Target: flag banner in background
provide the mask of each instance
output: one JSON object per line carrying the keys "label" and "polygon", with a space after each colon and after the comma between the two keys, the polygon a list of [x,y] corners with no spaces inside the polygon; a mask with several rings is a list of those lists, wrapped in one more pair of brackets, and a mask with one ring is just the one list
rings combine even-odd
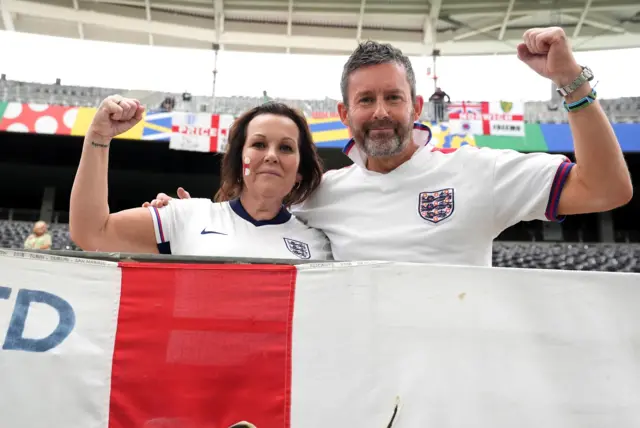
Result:
{"label": "flag banner in background", "polygon": [[640,362],[637,345],[640,334],[640,288],[635,274],[460,267],[394,263],[322,263],[296,266],[266,265],[109,262],[0,250],[0,426],[27,428],[55,427],[134,428],[227,428],[244,420],[259,428],[389,427],[398,428],[435,427],[441,428],[640,427]]}
{"label": "flag banner in background", "polygon": [[[573,139],[568,123],[525,123],[521,125],[516,113],[506,121],[498,115],[494,121],[486,121],[487,127],[485,132],[485,121],[459,120],[453,123],[453,129],[449,122],[433,123],[423,122],[433,130],[433,140],[436,147],[455,148],[466,145],[531,152],[568,153],[574,152]],[[65,107],[61,109],[48,109],[41,105],[0,102],[0,133],[22,133],[68,135],[84,138],[97,109],[88,107]],[[312,113],[311,117],[307,118],[315,142],[319,148],[344,148],[351,137],[349,130],[334,113]],[[123,140],[143,140],[169,143],[173,134],[172,124],[174,112],[148,111],[140,123],[116,138]],[[640,123],[613,123],[612,125],[623,152],[640,152]],[[449,114],[482,112],[482,103],[452,103]],[[205,152],[212,152],[212,141],[203,141],[196,139],[191,145]],[[511,107],[512,112],[518,112],[518,106],[515,102]],[[502,105],[494,107],[494,110],[503,111]],[[508,110],[508,102],[503,106]],[[173,143],[180,145],[179,139]],[[225,151],[218,147],[216,151]]]}
{"label": "flag banner in background", "polygon": [[169,144],[169,149],[203,152],[212,152],[223,153],[226,151],[228,132],[231,125],[234,119],[232,115],[201,113],[194,113],[174,112],[172,118],[172,132]]}
{"label": "flag banner in background", "polygon": [[449,124],[453,134],[466,134],[521,137],[525,135],[524,108],[524,103],[520,102],[498,101],[500,102],[458,103],[453,103],[448,105]]}

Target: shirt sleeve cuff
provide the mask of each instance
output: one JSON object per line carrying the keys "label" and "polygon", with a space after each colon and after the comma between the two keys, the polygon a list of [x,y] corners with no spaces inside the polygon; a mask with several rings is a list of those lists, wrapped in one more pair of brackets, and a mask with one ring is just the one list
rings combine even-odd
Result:
{"label": "shirt sleeve cuff", "polygon": [[157,246],[160,254],[171,254],[171,250],[169,238],[163,224],[162,217],[159,211],[156,207],[150,206],[148,209],[150,210],[153,220],[156,239]]}
{"label": "shirt sleeve cuff", "polygon": [[558,217],[557,212],[562,191],[571,170],[576,165],[567,159],[560,164],[556,172],[552,183],[545,215],[546,219],[550,221],[562,222],[565,218],[565,216]]}

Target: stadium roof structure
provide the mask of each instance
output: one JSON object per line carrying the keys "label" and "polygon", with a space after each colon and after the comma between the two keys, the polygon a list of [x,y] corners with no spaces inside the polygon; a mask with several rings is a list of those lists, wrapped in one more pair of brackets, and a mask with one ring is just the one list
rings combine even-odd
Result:
{"label": "stadium roof structure", "polygon": [[442,55],[459,55],[513,53],[527,27],[561,25],[572,38],[576,50],[592,50],[640,47],[640,2],[636,0],[36,0],[0,0],[1,24],[4,30],[95,40],[196,48],[260,52],[347,54],[355,47],[357,41],[369,39],[391,42],[410,56],[432,55],[435,48]]}

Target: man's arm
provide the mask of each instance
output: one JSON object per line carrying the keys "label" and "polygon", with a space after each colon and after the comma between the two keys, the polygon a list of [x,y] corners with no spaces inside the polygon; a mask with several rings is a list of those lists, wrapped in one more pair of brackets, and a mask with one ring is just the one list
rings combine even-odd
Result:
{"label": "man's arm", "polygon": [[[570,172],[560,198],[558,209],[558,215],[564,215],[608,211],[628,203],[631,199],[633,192],[630,174],[617,138],[611,125],[605,113],[599,103],[596,101],[585,108],[568,114],[570,126],[574,141],[576,164]],[[588,83],[565,98],[567,103],[578,101],[587,95],[591,91],[591,87]]]}
{"label": "man's arm", "polygon": [[[607,211],[628,203],[632,197],[633,190],[629,172],[613,129],[597,100],[583,109],[569,113],[569,122],[574,141],[576,164],[571,170],[562,191],[558,205],[558,214],[563,215]],[[559,87],[567,86],[580,75],[582,69],[575,60],[566,35],[560,27],[534,28],[524,33],[524,42],[518,46],[518,57],[539,74],[551,80]],[[591,90],[590,84],[586,83],[566,98],[567,103],[577,101],[585,97]]]}

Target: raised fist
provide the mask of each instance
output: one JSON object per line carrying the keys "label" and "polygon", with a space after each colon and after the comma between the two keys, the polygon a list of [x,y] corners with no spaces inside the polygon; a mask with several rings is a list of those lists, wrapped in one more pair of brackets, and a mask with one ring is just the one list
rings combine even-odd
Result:
{"label": "raised fist", "polygon": [[550,27],[548,28],[533,28],[525,32],[523,36],[523,42],[517,48],[518,55],[519,59],[525,63],[538,74],[551,80],[558,86],[564,86],[570,83],[577,78],[582,71],[582,69],[575,59],[567,36],[562,28],[558,27]]}
{"label": "raised fist", "polygon": [[102,101],[94,117],[87,133],[93,137],[97,137],[104,141],[109,140],[117,136],[126,132],[135,126],[142,118],[145,109],[138,100],[125,98],[117,95],[107,97]]}

